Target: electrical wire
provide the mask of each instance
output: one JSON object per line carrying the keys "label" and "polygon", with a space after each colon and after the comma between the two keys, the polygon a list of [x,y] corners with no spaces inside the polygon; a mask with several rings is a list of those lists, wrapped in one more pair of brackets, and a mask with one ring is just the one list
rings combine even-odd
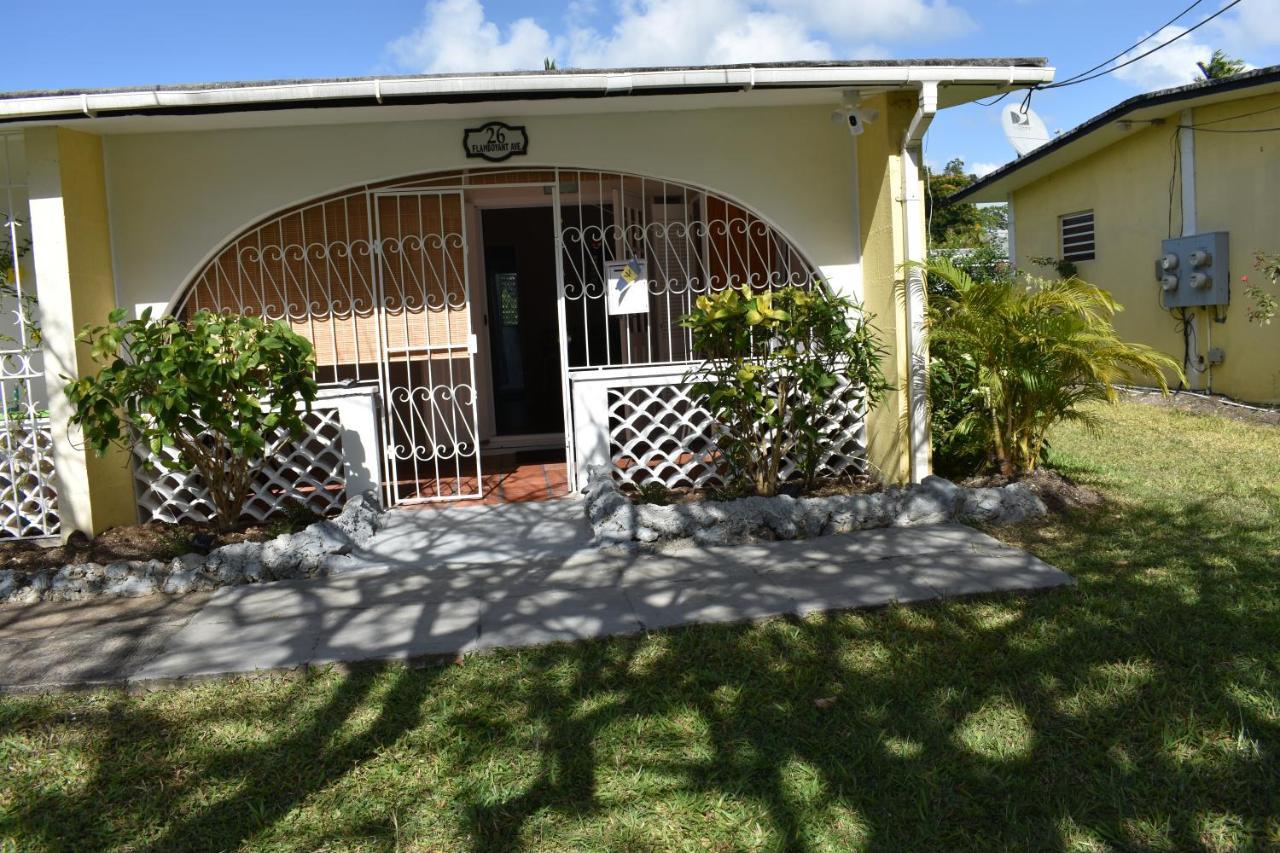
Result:
{"label": "electrical wire", "polygon": [[[1020,107],[1021,113],[1026,113],[1029,108],[1032,93],[1036,91],[1045,91],[1067,87],[1094,80],[1137,62],[1170,45],[1204,26],[1243,1],[1232,0],[1226,6],[1166,41],[1140,54],[1112,67],[1105,67],[1150,40],[1149,36],[1090,68],[1076,74],[1063,80],[1048,84],[1036,84],[1027,88],[1026,94]],[[1195,0],[1190,5],[1156,29],[1155,34],[1173,24],[1201,4],[1205,0]],[[1010,90],[988,101],[974,101],[978,106],[989,107],[998,104],[1010,95],[1015,90]]]}
{"label": "electrical wire", "polygon": [[1233,0],[1216,12],[1168,40],[1146,51],[1123,62],[1095,73],[1086,72],[1056,83],[1038,86],[1037,89],[1048,90],[1074,85],[1090,81],[1106,75],[1139,61],[1189,35],[1239,4],[1243,0]]}
{"label": "electrical wire", "polygon": [[1178,125],[1179,129],[1184,129],[1204,133],[1241,134],[1280,132],[1280,126],[1274,127],[1243,129],[1223,129],[1205,128],[1194,125]]}
{"label": "electrical wire", "polygon": [[1200,128],[1225,122],[1254,116],[1269,113],[1280,111],[1280,106],[1274,106],[1248,112],[1201,122],[1196,122],[1191,125],[1185,125],[1182,127]]}
{"label": "electrical wire", "polygon": [[[1149,40],[1152,36],[1148,36],[1109,58],[1088,69],[1053,85],[1066,85],[1077,79],[1100,69],[1112,62],[1119,59],[1132,50],[1136,49]],[[1153,31],[1157,33],[1161,30],[1173,24],[1201,4],[1205,0],[1196,0],[1175,16]]]}

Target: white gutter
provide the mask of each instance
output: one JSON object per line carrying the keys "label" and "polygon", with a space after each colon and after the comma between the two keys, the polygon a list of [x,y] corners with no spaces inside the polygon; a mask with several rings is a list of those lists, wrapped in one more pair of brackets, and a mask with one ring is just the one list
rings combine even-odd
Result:
{"label": "white gutter", "polygon": [[[903,276],[908,354],[907,390],[910,472],[911,482],[919,482],[931,473],[931,454],[927,389],[928,350],[925,325],[926,298],[924,277],[918,268],[907,267]],[[923,139],[938,109],[938,87],[936,81],[921,84],[918,108],[909,125],[903,140],[901,154],[902,189],[903,257],[907,263],[924,263],[927,259],[927,229],[921,182],[923,163]]]}
{"label": "white gutter", "polygon": [[765,87],[822,87],[884,85],[986,84],[998,87],[1028,85],[1052,81],[1052,68],[1024,66],[956,66],[851,66],[763,68],[754,67],[612,72],[607,71],[450,76],[240,85],[187,90],[145,90],[110,92],[87,92],[0,99],[0,120],[67,115],[91,116],[119,111],[138,112],[168,109],[222,108],[302,101],[365,100],[375,103],[397,98],[486,96],[507,100],[519,96],[598,96],[654,90],[720,88],[740,90]]}

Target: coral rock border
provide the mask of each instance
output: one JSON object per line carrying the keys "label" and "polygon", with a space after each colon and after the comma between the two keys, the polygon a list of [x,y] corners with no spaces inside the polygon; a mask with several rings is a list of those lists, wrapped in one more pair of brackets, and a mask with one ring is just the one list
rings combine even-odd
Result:
{"label": "coral rock border", "polygon": [[189,553],[168,561],[125,561],[108,564],[80,563],[29,574],[12,570],[0,570],[0,603],[29,604],[41,601],[72,601],[95,597],[135,597],[161,593],[177,595],[229,586],[326,575],[340,570],[340,562],[333,561],[364,545],[379,529],[382,513],[376,496],[372,492],[349,499],[337,517],[312,524],[297,533],[285,534],[264,542],[240,542],[214,549],[207,554]]}
{"label": "coral rock border", "polygon": [[787,540],[884,527],[905,527],[956,522],[1013,523],[1045,516],[1047,508],[1035,492],[1023,482],[995,488],[965,488],[937,476],[926,477],[921,483],[872,493],[794,498],[790,496],[750,497],[724,502],[705,501],[663,506],[633,503],[618,487],[606,466],[589,469],[585,505],[597,545],[649,544],[674,540],[692,540],[700,544],[721,544],[757,540]]}

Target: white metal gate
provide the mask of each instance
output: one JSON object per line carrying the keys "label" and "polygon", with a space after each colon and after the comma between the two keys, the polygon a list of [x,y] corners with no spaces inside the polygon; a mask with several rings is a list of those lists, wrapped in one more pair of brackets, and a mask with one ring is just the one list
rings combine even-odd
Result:
{"label": "white metal gate", "polygon": [[394,504],[474,498],[483,496],[476,399],[475,342],[472,326],[465,213],[462,191],[399,191],[376,193],[374,200],[377,265],[382,312],[385,478]]}

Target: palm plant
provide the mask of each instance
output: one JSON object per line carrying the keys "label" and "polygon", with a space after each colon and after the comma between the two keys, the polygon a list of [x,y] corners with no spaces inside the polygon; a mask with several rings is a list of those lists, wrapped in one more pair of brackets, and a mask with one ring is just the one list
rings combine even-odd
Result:
{"label": "palm plant", "polygon": [[1176,360],[1147,346],[1119,340],[1111,320],[1122,307],[1106,291],[1073,277],[1049,281],[977,280],[945,259],[920,265],[927,276],[947,286],[929,288],[936,296],[929,307],[929,334],[936,353],[953,362],[948,389],[960,399],[949,401],[957,414],[949,428],[957,435],[982,441],[990,462],[1005,476],[1029,473],[1039,464],[1050,428],[1063,420],[1094,425],[1096,420],[1087,403],[1116,401],[1116,383],[1140,376],[1150,377],[1167,393],[1166,373],[1183,376]]}

